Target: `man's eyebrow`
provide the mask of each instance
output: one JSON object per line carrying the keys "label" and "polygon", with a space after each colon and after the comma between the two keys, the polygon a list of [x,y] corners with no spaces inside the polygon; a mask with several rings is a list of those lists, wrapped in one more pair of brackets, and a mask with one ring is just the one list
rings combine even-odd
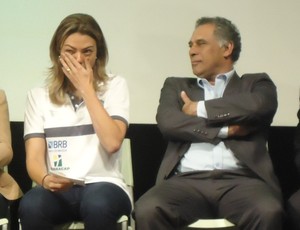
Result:
{"label": "man's eyebrow", "polygon": [[195,43],[197,44],[205,42],[206,40],[202,38],[198,38],[200,39],[196,39],[195,41],[189,41],[188,45],[191,46]]}

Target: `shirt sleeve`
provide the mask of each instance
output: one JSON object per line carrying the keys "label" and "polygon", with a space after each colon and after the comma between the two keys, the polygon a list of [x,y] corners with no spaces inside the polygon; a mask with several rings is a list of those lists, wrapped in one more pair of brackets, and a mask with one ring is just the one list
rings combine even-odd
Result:
{"label": "shirt sleeve", "polygon": [[126,80],[123,77],[119,76],[113,76],[109,81],[109,83],[107,91],[104,98],[104,107],[112,118],[122,120],[126,123],[128,124],[129,122],[129,92]]}
{"label": "shirt sleeve", "polygon": [[30,90],[27,95],[26,105],[25,106],[24,127],[24,138],[25,140],[31,137],[43,137],[44,135],[44,129],[43,120],[42,107],[46,103],[42,101],[43,96],[42,96],[41,92],[43,91],[36,89],[34,90]]}
{"label": "shirt sleeve", "polygon": [[205,106],[204,101],[199,101],[197,105],[197,115],[198,117],[207,118],[207,112]]}

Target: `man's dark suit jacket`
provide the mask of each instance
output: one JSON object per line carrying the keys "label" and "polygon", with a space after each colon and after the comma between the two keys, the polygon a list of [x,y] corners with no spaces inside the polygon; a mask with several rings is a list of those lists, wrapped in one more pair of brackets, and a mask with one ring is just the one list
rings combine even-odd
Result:
{"label": "man's dark suit jacket", "polygon": [[296,128],[296,132],[294,141],[295,153],[295,158],[296,156],[295,160],[299,176],[300,174],[300,109],[299,109],[297,114],[298,118],[298,124]]}
{"label": "man's dark suit jacket", "polygon": [[186,115],[182,111],[183,102],[180,96],[180,91],[185,91],[192,101],[204,100],[204,90],[197,85],[197,79],[193,78],[183,78],[173,77],[167,78],[161,91],[161,95],[156,118],[159,128],[163,135],[168,141],[168,146],[161,164],[158,174],[156,183],[159,183],[173,175],[174,171],[184,154],[189,148],[191,143],[206,142],[216,144],[222,141],[217,135],[222,127],[235,124],[247,126],[253,130],[250,134],[246,136],[223,139],[224,143],[245,166],[247,168],[253,171],[257,176],[263,180],[280,195],[281,194],[278,181],[274,173],[272,163],[268,153],[266,144],[267,140],[268,130],[272,121],[277,108],[277,96],[276,87],[267,74],[263,73],[253,74],[246,74],[240,77],[235,73],[228,84],[225,90],[222,98],[205,101],[208,118],[204,118]]}

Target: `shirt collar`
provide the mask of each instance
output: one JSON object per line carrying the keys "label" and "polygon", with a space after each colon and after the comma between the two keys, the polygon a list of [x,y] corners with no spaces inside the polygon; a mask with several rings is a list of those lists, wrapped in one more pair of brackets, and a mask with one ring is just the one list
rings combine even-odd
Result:
{"label": "shirt collar", "polygon": [[[224,73],[218,74],[216,77],[216,79],[220,79],[224,81],[226,83],[230,82],[229,81],[232,77],[235,71],[233,68],[231,71]],[[204,88],[204,82],[206,82],[206,84],[209,84],[207,80],[205,78],[201,77],[199,77],[201,78],[197,80],[197,83],[199,87]]]}

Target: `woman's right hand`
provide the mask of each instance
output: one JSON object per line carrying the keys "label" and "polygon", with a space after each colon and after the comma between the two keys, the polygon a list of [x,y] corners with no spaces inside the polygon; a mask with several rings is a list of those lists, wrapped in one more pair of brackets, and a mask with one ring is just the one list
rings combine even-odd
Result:
{"label": "woman's right hand", "polygon": [[56,175],[49,173],[51,174],[47,174],[44,179],[43,182],[42,186],[46,189],[47,189],[53,192],[65,191],[72,187],[74,184],[70,179],[62,177],[58,175]]}

